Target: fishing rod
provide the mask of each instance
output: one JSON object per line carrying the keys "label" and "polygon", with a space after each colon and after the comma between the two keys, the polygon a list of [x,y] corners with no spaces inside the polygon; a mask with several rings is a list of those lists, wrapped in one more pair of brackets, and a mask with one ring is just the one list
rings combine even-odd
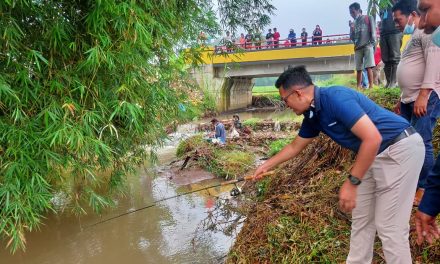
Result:
{"label": "fishing rod", "polygon": [[[209,186],[195,190],[186,192],[172,196],[161,199],[153,202],[152,204],[139,208],[114,216],[85,227],[84,229],[87,229],[95,226],[127,215],[156,206],[158,203],[162,202],[183,196],[194,193],[209,189],[232,184],[235,184],[239,182],[251,180],[253,179],[253,175],[251,176],[247,176],[243,177],[233,180],[227,181],[217,184]],[[274,171],[270,171],[265,173],[261,174],[261,177],[264,177],[269,176],[274,174]]]}

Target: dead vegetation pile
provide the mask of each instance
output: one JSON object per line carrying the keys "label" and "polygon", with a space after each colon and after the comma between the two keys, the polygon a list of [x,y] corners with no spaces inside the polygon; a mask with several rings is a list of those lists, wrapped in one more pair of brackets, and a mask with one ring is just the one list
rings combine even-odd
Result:
{"label": "dead vegetation pile", "polygon": [[[248,190],[255,199],[243,205],[246,209],[247,218],[228,257],[227,263],[340,263],[344,261],[348,253],[350,232],[350,215],[341,212],[338,208],[338,191],[346,177],[354,156],[350,151],[343,149],[326,136],[321,136],[302,153],[300,157],[285,164],[277,170],[276,175],[261,181],[254,187]],[[420,263],[440,263],[440,243],[425,249],[416,246],[412,237],[411,242],[413,258]],[[384,263],[383,254],[378,241],[375,246],[375,263]]]}
{"label": "dead vegetation pile", "polygon": [[270,95],[261,95],[255,96],[256,95],[252,96],[252,106],[255,107],[263,108],[270,107],[281,108],[279,109],[285,108],[285,104],[284,103],[279,96],[279,95],[274,96]]}

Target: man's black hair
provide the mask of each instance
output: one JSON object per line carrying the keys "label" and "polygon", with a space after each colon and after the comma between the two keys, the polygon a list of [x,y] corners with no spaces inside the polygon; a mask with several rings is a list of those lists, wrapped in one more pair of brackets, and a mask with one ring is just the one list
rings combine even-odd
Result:
{"label": "man's black hair", "polygon": [[359,11],[361,8],[359,3],[355,2],[353,3],[349,6],[349,9],[353,9]]}
{"label": "man's black hair", "polygon": [[295,66],[297,67],[289,68],[280,75],[275,84],[275,85],[278,89],[282,86],[284,90],[288,90],[289,89],[293,86],[306,86],[313,85],[312,79],[311,78],[305,67],[306,66]]}
{"label": "man's black hair", "polygon": [[420,15],[419,11],[417,7],[417,0],[399,0],[392,8],[392,12],[400,11],[403,15],[408,16],[413,12],[415,12]]}

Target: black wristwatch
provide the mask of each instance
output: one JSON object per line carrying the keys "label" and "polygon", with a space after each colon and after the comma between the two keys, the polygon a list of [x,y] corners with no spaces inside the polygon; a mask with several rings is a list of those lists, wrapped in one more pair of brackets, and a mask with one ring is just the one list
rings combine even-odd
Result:
{"label": "black wristwatch", "polygon": [[358,178],[350,174],[349,174],[348,178],[351,184],[356,185],[356,186],[360,185],[362,181]]}

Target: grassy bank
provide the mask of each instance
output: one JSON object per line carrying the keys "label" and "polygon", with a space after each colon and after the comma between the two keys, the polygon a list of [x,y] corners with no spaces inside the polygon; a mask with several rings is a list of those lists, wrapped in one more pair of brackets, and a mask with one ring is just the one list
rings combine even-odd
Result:
{"label": "grassy bank", "polygon": [[278,93],[278,89],[274,86],[255,86],[252,90],[252,94],[255,95],[267,94],[271,94]]}
{"label": "grassy bank", "polygon": [[255,156],[252,152],[243,150],[240,146],[233,144],[229,144],[223,147],[220,147],[211,143],[204,139],[202,135],[197,135],[179,143],[176,153],[177,157],[181,159],[190,158],[194,161],[196,165],[211,172],[217,176],[227,179],[234,179],[245,174],[248,170],[252,168],[255,161]]}

